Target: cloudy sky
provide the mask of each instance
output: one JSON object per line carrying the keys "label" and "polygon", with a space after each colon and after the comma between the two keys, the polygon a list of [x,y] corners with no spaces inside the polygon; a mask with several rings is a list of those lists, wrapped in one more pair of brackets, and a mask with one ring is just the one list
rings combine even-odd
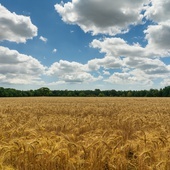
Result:
{"label": "cloudy sky", "polygon": [[0,86],[21,89],[36,89],[40,87],[48,87],[51,89],[69,89],[74,90],[99,88],[102,90],[108,89],[125,90],[135,90],[155,88],[161,88],[170,85],[170,0],[118,0],[65,0],[61,1],[55,0],[28,0],[0,0]]}

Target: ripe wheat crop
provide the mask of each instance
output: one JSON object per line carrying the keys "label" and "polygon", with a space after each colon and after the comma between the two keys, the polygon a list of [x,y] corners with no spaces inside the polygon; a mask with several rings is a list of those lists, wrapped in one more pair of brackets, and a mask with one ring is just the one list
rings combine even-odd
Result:
{"label": "ripe wheat crop", "polygon": [[170,98],[55,98],[42,97],[38,98],[0,98],[0,170],[170,170]]}

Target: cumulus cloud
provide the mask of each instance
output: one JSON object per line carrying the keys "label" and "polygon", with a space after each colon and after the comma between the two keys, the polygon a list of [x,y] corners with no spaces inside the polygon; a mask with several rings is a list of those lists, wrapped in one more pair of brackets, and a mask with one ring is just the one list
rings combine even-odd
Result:
{"label": "cumulus cloud", "polygon": [[45,73],[45,67],[36,59],[31,56],[29,56],[22,54],[15,50],[11,50],[8,48],[1,46],[0,47],[0,81],[1,83],[16,84],[25,84],[40,83],[41,81],[40,76]]}
{"label": "cumulus cloud", "polygon": [[130,84],[135,84],[135,82],[138,84],[143,84],[147,83],[152,84],[154,80],[158,79],[162,79],[165,78],[165,75],[170,75],[169,65],[167,65],[158,58],[161,56],[167,56],[163,53],[165,52],[160,52],[160,50],[154,50],[149,47],[150,46],[142,47],[138,44],[129,45],[127,42],[120,38],[106,38],[102,40],[93,40],[91,44],[89,45],[93,48],[97,48],[99,49],[101,53],[105,53],[106,55],[104,58],[100,59],[94,59],[88,62],[88,65],[91,70],[98,70],[102,67],[108,71],[111,71],[108,69],[118,69],[122,71],[122,73],[120,72],[115,72],[107,79],[105,81],[109,82],[122,84],[126,82]]}
{"label": "cumulus cloud", "polygon": [[99,40],[95,39],[90,43],[90,47],[99,49],[101,53],[106,53],[106,55],[112,56],[117,58],[124,57],[153,57],[166,56],[164,51],[163,53],[162,50],[154,50],[150,47],[149,46],[145,47],[141,47],[139,43],[138,43],[131,45],[126,42],[126,41],[120,38],[106,38],[102,40]]}
{"label": "cumulus cloud", "polygon": [[110,72],[105,70],[103,70],[103,74],[106,75],[110,75]]}
{"label": "cumulus cloud", "polygon": [[100,77],[95,77],[88,72],[88,70],[87,66],[76,62],[71,62],[63,60],[58,61],[60,62],[56,62],[48,69],[47,74],[48,75],[56,77],[60,81],[68,83],[86,83],[96,81],[102,78]]}
{"label": "cumulus cloud", "polygon": [[142,0],[138,1],[134,0],[131,1],[127,0],[121,0],[117,1],[109,0],[102,1],[104,0],[88,0],[84,1],[78,0],[72,0],[72,2],[63,3],[57,4],[55,6],[56,11],[61,15],[63,21],[70,24],[76,24],[81,27],[81,29],[85,32],[92,32],[93,35],[100,34],[98,33],[113,35],[120,33],[125,32],[128,30],[129,25],[134,25],[138,23],[141,23],[142,21],[143,16],[142,16],[141,12],[144,6],[144,4],[148,3],[148,0]]}
{"label": "cumulus cloud", "polygon": [[98,58],[90,60],[87,64],[89,69],[92,70],[99,70],[101,66],[102,67],[105,69],[116,69],[120,68],[123,64],[123,61],[117,58],[115,58],[111,56],[107,56],[101,59]]}
{"label": "cumulus cloud", "polygon": [[153,81],[143,72],[140,70],[133,70],[133,72],[117,72],[112,75],[107,79],[104,81],[109,82],[115,84],[116,84],[125,85],[123,84],[130,85],[134,85],[149,86],[153,85]]}
{"label": "cumulus cloud", "polygon": [[57,49],[55,47],[52,52],[55,53],[57,52]]}
{"label": "cumulus cloud", "polygon": [[26,39],[31,39],[35,36],[37,36],[37,30],[38,30],[36,26],[32,24],[30,17],[21,15],[18,15],[15,13],[10,12],[10,11],[0,4],[0,41],[7,40],[12,42],[23,43],[24,43],[28,40]]}
{"label": "cumulus cloud", "polygon": [[155,57],[167,57],[170,53],[170,38],[169,40],[170,32],[170,27],[169,25],[163,26],[158,25],[156,26],[149,26],[147,30],[145,30],[146,36],[148,43],[145,47],[140,46],[140,44],[138,43],[131,45],[129,44],[124,40],[120,38],[104,38],[106,39],[100,40],[95,39],[90,43],[90,47],[99,49],[101,53],[106,53],[106,55],[110,55],[118,58],[121,57],[146,57],[150,58]]}
{"label": "cumulus cloud", "polygon": [[154,51],[160,54],[160,56],[166,56],[170,54],[170,37],[169,39],[170,35],[170,20],[166,22],[162,22],[157,25],[150,25],[147,29],[146,31],[145,29],[146,37],[147,41],[148,39],[148,43],[147,47],[151,50],[155,50]]}
{"label": "cumulus cloud", "polygon": [[151,5],[149,5],[146,9],[146,10],[145,14],[144,14],[147,19],[154,20],[152,21],[159,23],[157,22],[161,22],[169,20],[170,10],[169,11],[170,7],[170,1],[168,0],[158,1],[160,0],[151,0]]}
{"label": "cumulus cloud", "polygon": [[162,86],[165,87],[170,85],[170,78],[168,77],[164,79],[161,83]]}
{"label": "cumulus cloud", "polygon": [[144,16],[149,20],[153,21],[154,24],[148,26],[148,27],[144,32],[146,35],[146,37],[145,37],[148,42],[148,43],[147,47],[151,49],[150,50],[156,51],[161,54],[159,55],[162,56],[168,56],[170,53],[170,38],[169,40],[170,34],[170,21],[169,17],[170,13],[170,2],[169,0],[159,1],[155,0],[151,0],[151,5],[149,5],[146,9]]}
{"label": "cumulus cloud", "polygon": [[42,36],[41,35],[39,39],[44,42],[46,43],[48,40],[48,39]]}
{"label": "cumulus cloud", "polygon": [[164,77],[164,74],[170,74],[170,71],[169,66],[162,62],[161,60],[157,59],[141,58],[136,57],[134,58],[125,58],[124,61],[124,65],[127,67],[141,70],[142,71],[146,74],[149,75],[153,75],[154,77],[159,76],[161,77],[163,75]]}
{"label": "cumulus cloud", "polygon": [[145,49],[138,44],[130,45],[124,40],[120,38],[106,38],[102,40],[100,40],[94,39],[91,43],[90,45],[91,47],[100,49],[101,54],[102,53],[106,53],[107,55],[111,55],[115,57],[125,56],[129,56],[133,57],[137,55],[143,56],[147,54],[145,54]]}

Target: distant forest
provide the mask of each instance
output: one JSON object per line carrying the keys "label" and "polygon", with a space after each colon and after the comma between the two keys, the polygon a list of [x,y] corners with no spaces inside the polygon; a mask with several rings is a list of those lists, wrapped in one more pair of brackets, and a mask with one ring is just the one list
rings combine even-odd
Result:
{"label": "distant forest", "polygon": [[11,88],[6,88],[0,87],[0,97],[26,97],[47,96],[66,97],[170,97],[170,86],[167,86],[167,87],[159,89],[141,90],[135,91],[137,90],[128,90],[124,91],[118,90],[120,91],[114,90],[102,90],[98,89],[92,90],[50,90],[50,89],[46,87],[42,87],[38,89],[34,90],[25,90],[27,91],[13,89]]}

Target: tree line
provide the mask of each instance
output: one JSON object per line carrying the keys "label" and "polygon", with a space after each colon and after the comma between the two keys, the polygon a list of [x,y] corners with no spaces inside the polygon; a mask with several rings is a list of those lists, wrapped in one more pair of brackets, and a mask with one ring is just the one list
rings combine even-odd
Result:
{"label": "tree line", "polygon": [[46,87],[42,87],[38,89],[34,90],[18,90],[11,88],[6,88],[0,87],[0,97],[26,97],[47,96],[66,97],[170,97],[170,86],[169,86],[159,89],[141,90],[124,90],[126,91],[118,90],[119,91],[112,89],[114,90],[102,90],[98,89],[92,90],[50,90],[50,89]]}

